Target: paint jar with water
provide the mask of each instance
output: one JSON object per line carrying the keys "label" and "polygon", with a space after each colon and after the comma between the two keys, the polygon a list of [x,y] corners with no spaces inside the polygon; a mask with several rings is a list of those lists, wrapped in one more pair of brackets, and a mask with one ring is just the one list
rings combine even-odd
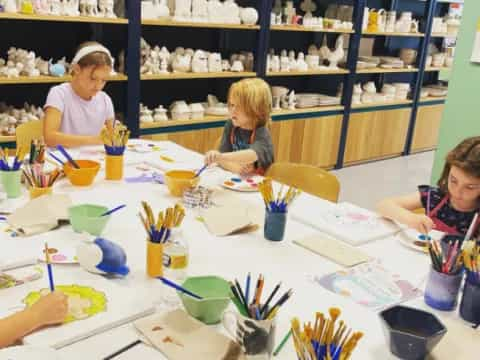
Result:
{"label": "paint jar with water", "polygon": [[[179,228],[172,231],[170,239],[164,246],[163,261],[164,277],[178,284],[182,284],[186,280],[189,261],[189,249],[188,242],[182,231]],[[164,302],[177,304],[180,300],[174,289],[168,288],[164,288]]]}

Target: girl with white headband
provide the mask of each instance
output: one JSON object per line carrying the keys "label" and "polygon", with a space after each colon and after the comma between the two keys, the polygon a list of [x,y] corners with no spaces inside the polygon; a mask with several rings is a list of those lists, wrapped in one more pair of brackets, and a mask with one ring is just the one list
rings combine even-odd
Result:
{"label": "girl with white headband", "polygon": [[69,147],[102,144],[100,133],[103,127],[112,124],[114,117],[114,108],[110,97],[102,91],[112,70],[113,61],[109,50],[97,42],[86,42],[81,45],[72,61],[71,68],[72,78],[71,82],[52,87],[48,95],[45,105],[44,137],[48,146],[55,146],[59,144]]}

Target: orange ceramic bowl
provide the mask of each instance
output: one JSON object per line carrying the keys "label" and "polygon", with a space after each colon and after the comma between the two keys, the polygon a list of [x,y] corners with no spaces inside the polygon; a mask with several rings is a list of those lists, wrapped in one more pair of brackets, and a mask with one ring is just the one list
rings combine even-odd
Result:
{"label": "orange ceramic bowl", "polygon": [[165,173],[165,181],[171,195],[178,197],[182,197],[184,192],[189,189],[197,186],[199,182],[200,178],[195,176],[195,172],[186,170],[172,170]]}
{"label": "orange ceramic bowl", "polygon": [[89,160],[75,160],[80,167],[78,170],[69,163],[67,161],[64,166],[64,171],[67,177],[70,181],[72,185],[79,186],[88,186],[92,184],[100,168],[100,164],[97,162]]}

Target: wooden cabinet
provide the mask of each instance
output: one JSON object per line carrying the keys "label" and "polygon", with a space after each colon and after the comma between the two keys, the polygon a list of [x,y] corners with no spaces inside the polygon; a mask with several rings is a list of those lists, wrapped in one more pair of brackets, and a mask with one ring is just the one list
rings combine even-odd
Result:
{"label": "wooden cabinet", "polygon": [[428,150],[436,148],[438,141],[440,123],[444,109],[444,104],[436,105],[420,106],[417,115],[413,138],[412,145],[412,152],[416,152]]}
{"label": "wooden cabinet", "polygon": [[[275,157],[276,161],[304,163],[326,168],[330,168],[334,166],[337,159],[342,119],[342,115],[315,118],[280,121],[273,122],[271,126],[271,131],[272,139],[275,151]],[[206,129],[183,131],[146,136],[142,138],[149,138],[153,140],[169,140],[177,143],[182,146],[198,152],[203,153],[215,147],[223,132],[223,127]]]}
{"label": "wooden cabinet", "polygon": [[393,110],[353,113],[350,118],[345,153],[345,163],[350,164],[395,156],[403,153],[410,117],[411,109],[409,108]]}
{"label": "wooden cabinet", "polygon": [[290,120],[273,123],[271,132],[275,150],[276,161],[284,161],[308,164],[325,168],[330,168],[334,166],[337,159],[341,129],[342,117],[341,115],[316,118]]}
{"label": "wooden cabinet", "polygon": [[222,135],[223,131],[223,126],[218,128],[214,128],[197,130],[183,131],[146,136],[142,136],[142,138],[148,138],[154,140],[169,140],[194,151],[201,153],[205,153],[206,151],[214,149],[216,143]]}

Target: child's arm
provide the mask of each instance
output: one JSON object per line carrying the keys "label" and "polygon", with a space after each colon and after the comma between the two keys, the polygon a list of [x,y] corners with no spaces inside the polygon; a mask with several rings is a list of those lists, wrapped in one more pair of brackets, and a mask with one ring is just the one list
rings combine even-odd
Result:
{"label": "child's arm", "polygon": [[225,161],[221,161],[217,164],[221,167],[226,170],[236,174],[241,174],[243,167],[241,164],[232,162]]}
{"label": "child's arm", "polygon": [[60,323],[66,318],[68,309],[67,297],[62,293],[58,292],[54,292],[42,298],[31,307],[3,319],[0,319],[0,348],[10,345],[32,332],[43,326],[51,325]]}
{"label": "child's arm", "polygon": [[253,150],[247,149],[249,150],[244,150],[232,152],[228,152],[220,153],[219,151],[213,150],[206,153],[205,162],[209,165],[213,163],[220,163],[224,162],[237,163],[240,165],[245,164],[249,164],[253,163],[258,160],[257,153]]}
{"label": "child's arm", "polygon": [[421,233],[426,234],[433,229],[434,225],[433,221],[426,215],[413,213],[413,210],[423,207],[419,192],[403,196],[388,198],[381,201],[377,206],[377,212],[384,217],[406,225],[411,228],[415,229]]}
{"label": "child's arm", "polygon": [[86,145],[98,145],[103,143],[100,136],[91,136],[73,135],[62,133],[60,129],[62,113],[57,109],[53,107],[47,107],[45,112],[44,125],[44,136],[47,146],[53,147],[59,144],[68,147],[72,147]]}

